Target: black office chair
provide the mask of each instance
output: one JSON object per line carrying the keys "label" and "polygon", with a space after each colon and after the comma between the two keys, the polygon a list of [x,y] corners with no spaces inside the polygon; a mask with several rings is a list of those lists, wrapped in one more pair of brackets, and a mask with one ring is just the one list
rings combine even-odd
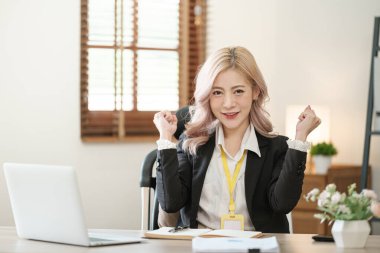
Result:
{"label": "black office chair", "polygon": [[[156,179],[155,174],[157,154],[157,149],[154,149],[146,155],[142,164],[141,169],[140,185],[141,191],[142,208],[141,213],[141,230],[149,230],[158,229],[158,214],[159,208],[158,201],[155,190],[156,186]],[[185,129],[185,125],[190,119],[189,108],[190,107],[186,106],[177,111],[176,114],[178,121],[177,125],[177,129],[174,135],[177,140]]]}

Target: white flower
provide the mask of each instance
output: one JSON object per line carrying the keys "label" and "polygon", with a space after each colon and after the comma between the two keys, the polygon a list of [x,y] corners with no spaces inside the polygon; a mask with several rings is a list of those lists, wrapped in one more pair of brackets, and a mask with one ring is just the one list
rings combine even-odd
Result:
{"label": "white flower", "polygon": [[309,200],[309,199],[314,202],[316,199],[316,198],[320,191],[318,190],[320,189],[315,188],[313,189],[307,194],[306,199]]}
{"label": "white flower", "polygon": [[351,212],[350,208],[345,205],[339,205],[338,208],[338,212],[345,214],[350,214]]}
{"label": "white flower", "polygon": [[373,200],[377,200],[377,194],[372,190],[364,189],[363,188],[362,193],[364,196],[369,198]]}
{"label": "white flower", "polygon": [[380,202],[377,201],[377,196],[373,190],[363,190],[360,194],[355,191],[357,185],[352,184],[347,187],[347,194],[336,191],[336,184],[329,184],[321,193],[316,189],[311,190],[305,198],[314,202],[317,201],[318,206],[317,209],[323,212],[313,216],[321,220],[321,222],[328,220],[332,222],[335,220],[367,220],[372,216],[380,217]]}
{"label": "white flower", "polygon": [[328,198],[329,198],[331,194],[329,192],[325,191],[324,191],[319,195],[318,202],[318,206],[322,207],[323,206],[327,204],[328,202]]}
{"label": "white flower", "polygon": [[331,204],[335,205],[336,204],[340,202],[342,198],[341,194],[338,192],[336,192],[332,195],[331,200]]}
{"label": "white flower", "polygon": [[320,192],[318,188],[315,188],[311,190],[308,194],[309,195],[314,196],[318,194],[320,193],[318,192]]}
{"label": "white flower", "polygon": [[331,193],[336,191],[336,185],[334,184],[328,184],[325,189],[327,191]]}

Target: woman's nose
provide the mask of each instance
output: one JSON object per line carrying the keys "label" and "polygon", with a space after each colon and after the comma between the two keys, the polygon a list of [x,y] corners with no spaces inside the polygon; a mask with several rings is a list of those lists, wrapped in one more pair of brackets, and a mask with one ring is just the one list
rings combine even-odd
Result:
{"label": "woman's nose", "polygon": [[232,94],[226,94],[224,98],[223,105],[226,108],[230,108],[234,106],[235,106],[235,100]]}

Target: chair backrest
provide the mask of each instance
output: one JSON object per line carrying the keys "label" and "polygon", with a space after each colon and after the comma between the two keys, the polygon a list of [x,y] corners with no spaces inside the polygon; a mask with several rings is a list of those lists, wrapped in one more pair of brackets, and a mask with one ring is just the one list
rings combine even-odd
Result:
{"label": "chair backrest", "polygon": [[158,204],[155,197],[152,200],[152,191],[154,195],[155,193],[156,179],[153,175],[154,170],[157,156],[157,148],[148,153],[145,158],[142,164],[141,171],[140,183],[141,193],[141,230],[148,230],[157,229],[158,227],[157,221],[158,217]]}
{"label": "chair backrest", "polygon": [[289,230],[290,234],[293,234],[293,226],[292,217],[292,213],[290,212],[287,214],[286,215],[288,220],[289,226]]}
{"label": "chair backrest", "polygon": [[[159,207],[158,202],[155,191],[156,185],[156,179],[155,174],[157,154],[157,149],[154,149],[146,155],[142,164],[141,169],[141,174],[140,181],[142,209],[141,210],[141,230],[149,230],[158,229],[158,213]],[[177,140],[185,129],[185,125],[190,119],[189,108],[186,106],[177,111],[176,114],[178,121],[177,126],[177,130],[174,135]]]}

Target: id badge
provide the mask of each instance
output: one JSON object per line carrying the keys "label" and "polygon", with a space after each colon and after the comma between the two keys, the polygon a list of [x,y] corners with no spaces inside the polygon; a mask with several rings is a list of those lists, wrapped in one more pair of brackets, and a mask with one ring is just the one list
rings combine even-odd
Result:
{"label": "id badge", "polygon": [[221,216],[221,229],[244,230],[244,217],[243,215],[235,214],[226,214]]}

